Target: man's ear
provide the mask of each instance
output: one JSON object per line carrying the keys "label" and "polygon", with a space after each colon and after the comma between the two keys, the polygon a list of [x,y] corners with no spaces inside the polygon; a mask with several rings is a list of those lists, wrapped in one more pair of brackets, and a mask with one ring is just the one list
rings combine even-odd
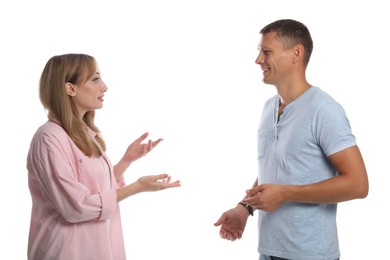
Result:
{"label": "man's ear", "polygon": [[76,95],[76,91],[74,85],[71,83],[67,82],[66,84],[65,82],[65,90],[67,94],[67,95],[72,96],[72,97]]}
{"label": "man's ear", "polygon": [[298,62],[299,61],[303,60],[304,56],[304,47],[300,44],[299,44],[294,47],[293,60],[293,62],[294,64]]}

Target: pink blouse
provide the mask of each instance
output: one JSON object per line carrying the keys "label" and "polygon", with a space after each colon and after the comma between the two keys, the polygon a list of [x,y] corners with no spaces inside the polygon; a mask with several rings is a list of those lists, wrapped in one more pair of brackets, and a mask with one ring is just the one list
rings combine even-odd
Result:
{"label": "pink blouse", "polygon": [[[114,175],[113,166],[104,153],[101,157],[87,157],[77,147],[63,129],[58,125],[49,121],[42,125],[37,131],[33,137],[27,159],[28,183],[32,200],[32,209],[28,248],[28,260],[126,260],[119,206],[116,201],[116,189],[125,185],[123,181],[117,182]],[[93,138],[97,134],[90,130],[90,134]]]}

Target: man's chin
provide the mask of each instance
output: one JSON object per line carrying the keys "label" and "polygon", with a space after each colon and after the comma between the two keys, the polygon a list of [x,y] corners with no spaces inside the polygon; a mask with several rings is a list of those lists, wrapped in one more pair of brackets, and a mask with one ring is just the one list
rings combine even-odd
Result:
{"label": "man's chin", "polygon": [[263,83],[267,84],[271,84],[270,81],[265,78],[263,78]]}

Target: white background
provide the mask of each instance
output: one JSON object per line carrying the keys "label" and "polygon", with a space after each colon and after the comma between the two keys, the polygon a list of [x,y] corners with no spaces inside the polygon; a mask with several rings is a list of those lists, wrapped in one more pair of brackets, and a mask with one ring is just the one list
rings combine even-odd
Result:
{"label": "white background", "polygon": [[264,101],[275,93],[274,87],[262,83],[261,71],[255,63],[260,28],[279,18],[292,18],[304,22],[310,29],[314,42],[314,50],[307,74],[309,82],[325,90],[344,106],[365,160],[370,180],[370,194],[366,199],[347,202],[339,204],[338,220],[342,260],[381,259],[388,255],[389,215],[388,211],[389,147],[388,99],[389,49],[388,25],[390,20],[384,1],[253,1],[210,0],[84,1],[15,0],[0,2],[0,72],[2,100],[0,104],[2,148],[0,152],[1,170],[0,259],[26,259],[31,203],[27,182],[26,156],[31,138],[37,127],[47,119],[38,97],[38,83],[40,74],[47,60],[54,55],[72,52],[92,54],[97,60],[108,88],[103,109],[97,112],[97,123],[107,142],[109,156],[115,164],[128,145],[145,131],[149,131],[153,139],[161,137],[165,140],[150,154],[130,167],[125,178],[130,182],[141,176],[166,172],[182,182],[182,187],[155,193],[142,193],[121,202],[122,219],[128,259],[257,259],[257,244],[256,217],[249,220],[244,237],[239,241],[231,242],[220,239],[214,223],[222,212],[235,205],[255,180],[257,172],[256,149],[256,131]]}

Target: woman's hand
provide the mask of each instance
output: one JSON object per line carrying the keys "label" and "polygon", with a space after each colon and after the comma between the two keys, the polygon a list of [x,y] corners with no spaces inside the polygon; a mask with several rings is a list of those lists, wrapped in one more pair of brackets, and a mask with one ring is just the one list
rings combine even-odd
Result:
{"label": "woman's hand", "polygon": [[137,181],[124,187],[117,190],[117,202],[119,202],[130,196],[134,195],[141,192],[146,192],[157,191],[181,186],[180,181],[171,182],[171,177],[167,174],[161,174],[157,175],[153,175],[140,177]]}
{"label": "woman's hand", "polygon": [[179,181],[171,182],[171,178],[172,177],[167,174],[159,174],[161,175],[157,175],[145,176],[141,177],[137,180],[136,184],[139,185],[141,191],[147,192],[148,191],[156,191],[181,186]]}
{"label": "woman's hand", "polygon": [[155,147],[164,139],[160,138],[154,141],[150,140],[146,143],[141,143],[148,137],[149,133],[147,132],[146,132],[139,137],[130,144],[127,149],[121,160],[115,165],[114,170],[117,181],[119,181],[126,170],[131,164],[133,162],[144,156],[148,153]]}
{"label": "woman's hand", "polygon": [[149,139],[146,143],[141,143],[148,137],[149,133],[147,132],[143,134],[129,145],[123,157],[123,160],[130,164],[135,161],[144,156],[148,153],[155,147],[163,140],[162,138],[156,139],[158,140],[153,141]]}

